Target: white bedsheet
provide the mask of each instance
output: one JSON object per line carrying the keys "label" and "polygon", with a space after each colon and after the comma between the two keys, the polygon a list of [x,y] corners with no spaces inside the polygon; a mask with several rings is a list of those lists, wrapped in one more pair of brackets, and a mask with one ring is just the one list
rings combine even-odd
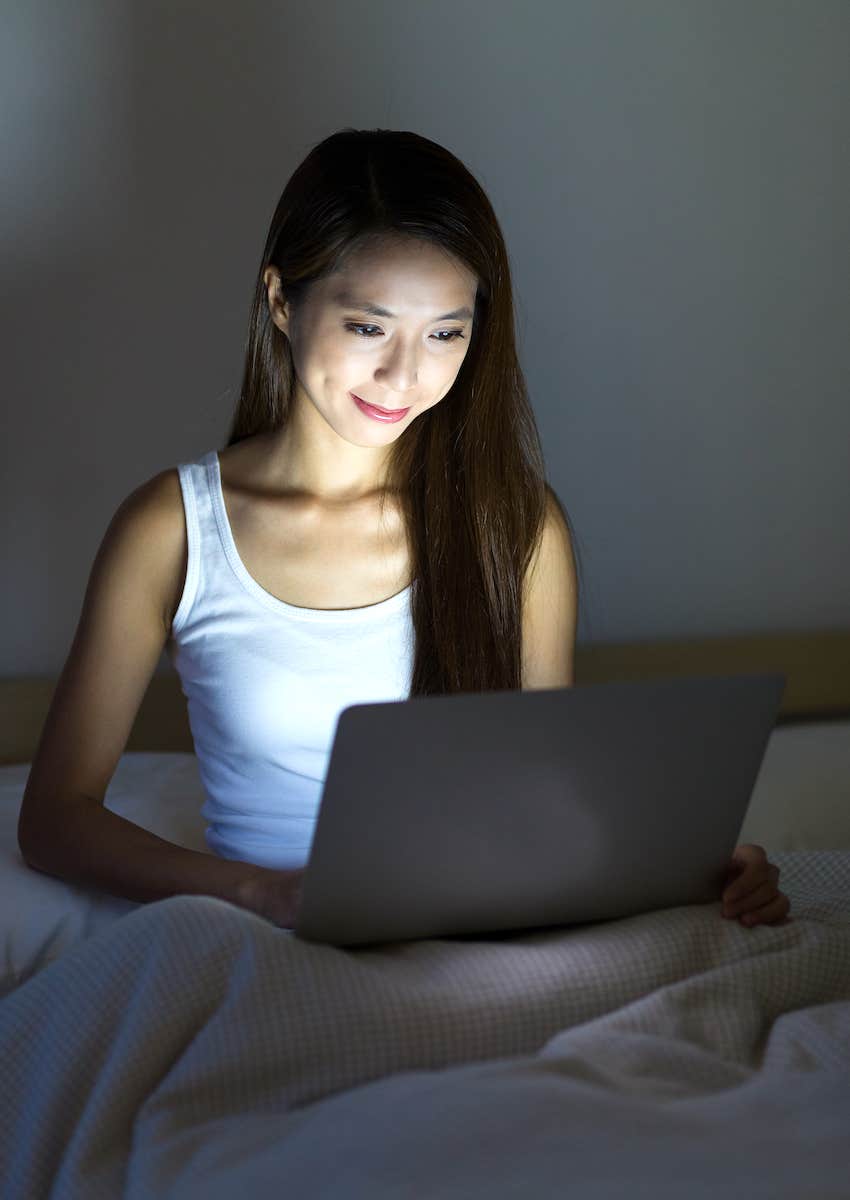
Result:
{"label": "white bedsheet", "polygon": [[49,1194],[68,1200],[255,1197],[488,1197],[632,1196],[790,1200],[846,1200],[850,1187],[850,851],[776,854],[795,919],[780,926],[746,929],[721,917],[719,903],[669,909],[603,924],[518,937],[439,939],[348,951],[307,943],[251,914],[214,898],[181,896],[141,907],[65,953],[0,1002],[0,1168],[4,1200],[35,1200]]}

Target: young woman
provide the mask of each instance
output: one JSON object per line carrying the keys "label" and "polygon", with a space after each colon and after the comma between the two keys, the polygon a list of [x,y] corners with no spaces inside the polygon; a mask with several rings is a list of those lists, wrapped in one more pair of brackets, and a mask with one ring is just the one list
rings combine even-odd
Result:
{"label": "young woman", "polygon": [[[26,861],[35,868],[143,902],[182,892],[218,895],[287,927],[293,923],[337,716],[349,704],[464,691],[571,686],[578,605],[578,579],[568,516],[546,478],[538,434],[516,354],[509,260],[496,216],[482,188],[456,157],[430,140],[407,132],[342,130],[315,147],[289,180],[274,213],[257,277],[240,398],[225,448],[156,475],[128,496],[115,513],[94,562],[79,624],[33,763],[21,810],[18,841]],[[177,847],[104,808],[103,799],[164,645],[180,674],[206,796],[208,855]],[[729,911],[767,922],[782,919],[789,907],[761,847],[744,846],[730,865]]]}

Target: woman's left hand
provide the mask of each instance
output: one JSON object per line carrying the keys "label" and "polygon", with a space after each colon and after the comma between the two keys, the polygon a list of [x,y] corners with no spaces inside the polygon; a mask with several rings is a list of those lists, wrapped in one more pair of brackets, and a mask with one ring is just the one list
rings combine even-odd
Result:
{"label": "woman's left hand", "polygon": [[743,925],[750,926],[761,924],[783,924],[794,919],[789,917],[790,899],[778,889],[779,868],[769,862],[764,849],[759,845],[746,844],[736,847],[733,853],[732,861],[727,871],[726,882],[722,897],[722,916],[727,917],[738,917]]}

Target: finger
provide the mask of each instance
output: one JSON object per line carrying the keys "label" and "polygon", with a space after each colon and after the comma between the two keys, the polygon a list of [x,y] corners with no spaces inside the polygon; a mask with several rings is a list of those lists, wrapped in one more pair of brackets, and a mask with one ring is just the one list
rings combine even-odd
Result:
{"label": "finger", "polygon": [[755,865],[764,863],[768,860],[765,849],[759,845],[749,844],[743,844],[735,848],[732,855],[733,862],[740,863],[746,866],[751,864]]}
{"label": "finger", "polygon": [[780,872],[778,867],[770,863],[761,868],[753,867],[748,870],[746,874],[729,883],[720,897],[725,904],[738,902],[766,884],[771,885],[775,891],[779,891],[778,886]]}
{"label": "finger", "polygon": [[733,901],[724,901],[723,908],[723,916],[733,917],[759,908],[775,899],[778,894],[773,882],[769,880],[763,882],[753,890]]}
{"label": "finger", "polygon": [[793,919],[788,916],[790,909],[790,900],[785,894],[779,893],[775,900],[756,910],[747,912],[740,917],[741,923],[749,927],[759,924],[783,924]]}
{"label": "finger", "polygon": [[744,844],[735,848],[728,866],[724,882],[727,886],[735,882],[743,881],[744,890],[750,890],[751,880],[756,878],[761,879],[770,866],[763,848],[752,844]]}
{"label": "finger", "polygon": [[735,903],[752,893],[757,889],[767,884],[775,889],[775,882],[771,873],[763,868],[755,867],[749,869],[737,879],[726,887],[722,894],[721,898],[724,904]]}

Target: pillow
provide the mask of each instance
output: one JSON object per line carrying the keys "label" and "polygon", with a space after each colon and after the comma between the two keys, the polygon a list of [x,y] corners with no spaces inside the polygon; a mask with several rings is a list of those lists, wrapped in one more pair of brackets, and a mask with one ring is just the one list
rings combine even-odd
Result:
{"label": "pillow", "polygon": [[[21,801],[30,769],[30,763],[0,766],[0,983],[0,997],[81,940],[139,907],[139,903],[36,871],[23,861],[17,842],[17,825]],[[205,797],[195,755],[191,753],[165,753],[135,752],[122,755],[104,798],[106,807],[166,839],[187,848],[210,853],[204,838],[205,823],[199,813]]]}

